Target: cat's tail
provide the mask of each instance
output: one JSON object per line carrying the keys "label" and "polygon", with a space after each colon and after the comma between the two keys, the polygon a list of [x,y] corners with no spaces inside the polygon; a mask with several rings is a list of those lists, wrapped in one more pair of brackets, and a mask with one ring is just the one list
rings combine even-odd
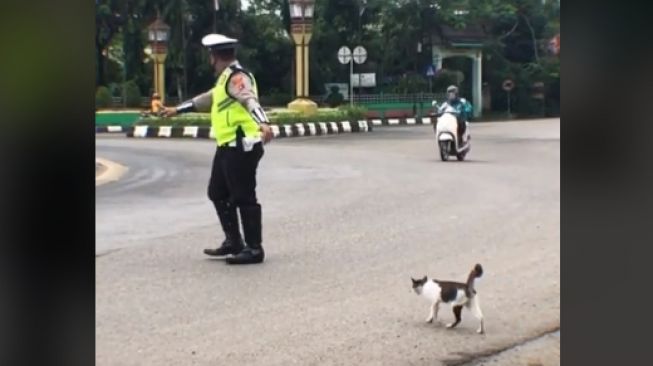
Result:
{"label": "cat's tail", "polygon": [[476,278],[480,278],[481,277],[483,273],[483,269],[481,265],[480,264],[476,264],[469,274],[468,276],[467,283],[467,287],[468,289],[472,294],[475,293],[474,288],[474,283]]}

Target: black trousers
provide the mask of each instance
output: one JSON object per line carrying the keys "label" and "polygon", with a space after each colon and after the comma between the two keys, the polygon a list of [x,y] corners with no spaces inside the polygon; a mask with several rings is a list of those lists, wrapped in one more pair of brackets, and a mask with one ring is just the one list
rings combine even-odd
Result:
{"label": "black trousers", "polygon": [[235,147],[218,147],[214,156],[211,176],[208,187],[208,197],[214,204],[227,240],[240,240],[240,233],[236,208],[240,213],[246,245],[256,248],[261,246],[261,208],[256,195],[256,174],[259,162],[264,153],[262,143],[258,142],[250,152],[244,152],[240,143]]}

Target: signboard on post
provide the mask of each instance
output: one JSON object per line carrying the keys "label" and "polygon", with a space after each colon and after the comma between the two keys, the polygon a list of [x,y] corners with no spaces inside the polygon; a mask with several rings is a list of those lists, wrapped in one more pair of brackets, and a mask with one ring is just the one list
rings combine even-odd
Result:
{"label": "signboard on post", "polygon": [[[342,46],[338,52],[338,59],[341,64],[350,64],[350,91],[349,95],[350,105],[354,106],[353,105],[353,95],[354,97],[353,89],[354,85],[353,76],[353,63],[361,64],[365,62],[367,57],[367,52],[364,47],[360,46],[355,47],[353,52],[346,46]],[[366,86],[362,81],[363,76],[359,73],[357,86]],[[369,80],[365,83],[369,84],[370,82]],[[375,84],[375,79],[371,83]]]}
{"label": "signboard on post", "polygon": [[426,74],[427,77],[431,77],[435,76],[435,66],[431,64],[427,67]]}
{"label": "signboard on post", "polygon": [[339,49],[339,50],[337,54],[339,60],[341,64],[346,64],[351,62],[352,55],[351,51],[348,47],[344,46]]}
{"label": "signboard on post", "polygon": [[505,91],[509,92],[514,88],[514,84],[512,80],[511,79],[507,79],[503,81],[502,87]]}
{"label": "signboard on post", "polygon": [[[342,46],[338,52],[338,58],[341,64],[345,64],[350,63],[350,79],[353,72],[353,60],[351,50],[346,46]],[[353,85],[350,80],[350,91],[349,96],[350,106],[353,106]]]}
{"label": "signboard on post", "polygon": [[353,52],[353,56],[354,60],[357,64],[361,64],[365,62],[367,57],[367,52],[365,48],[361,46],[357,46],[354,50]]}
{"label": "signboard on post", "polygon": [[[358,64],[361,64],[365,62],[367,57],[367,52],[365,48],[361,46],[358,46],[354,49],[353,53],[353,57],[354,61]],[[361,75],[359,72],[358,77],[358,82],[356,86],[360,88],[363,84],[361,79]],[[352,68],[352,77],[353,75],[353,66]],[[353,90],[353,86],[352,87],[352,92]],[[352,84],[353,85],[353,81]]]}
{"label": "signboard on post", "polygon": [[509,118],[511,115],[511,102],[510,93],[513,88],[514,88],[514,84],[512,80],[510,79],[505,79],[502,85],[503,91],[504,89],[507,93],[507,107],[508,111],[507,112]]}
{"label": "signboard on post", "polygon": [[428,77],[429,85],[429,92],[432,93],[432,80],[436,73],[435,65],[431,64],[427,67],[426,72],[426,76]]}
{"label": "signboard on post", "polygon": [[369,88],[376,87],[376,73],[361,73],[357,74],[352,74],[351,81],[354,87],[359,88],[363,87],[364,88]]}

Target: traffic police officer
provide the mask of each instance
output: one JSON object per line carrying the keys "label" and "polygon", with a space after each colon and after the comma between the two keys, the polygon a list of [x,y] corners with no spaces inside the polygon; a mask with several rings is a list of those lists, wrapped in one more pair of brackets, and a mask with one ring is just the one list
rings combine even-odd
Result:
{"label": "traffic police officer", "polygon": [[[260,263],[265,259],[262,244],[262,219],[261,208],[256,196],[256,172],[258,164],[264,153],[263,144],[271,140],[272,134],[268,119],[258,101],[258,93],[254,75],[242,68],[236,58],[236,49],[238,41],[220,34],[209,34],[202,39],[202,44],[208,48],[210,56],[210,62],[218,77],[215,87],[211,90],[177,106],[165,108],[163,114],[167,116],[194,111],[211,113],[211,123],[217,142],[217,147],[208,188],[208,195],[215,207],[226,238],[218,249],[205,249],[204,253],[211,256],[228,256],[226,262],[230,264],[241,264]],[[237,209],[240,213],[244,236],[244,243],[241,237]]]}

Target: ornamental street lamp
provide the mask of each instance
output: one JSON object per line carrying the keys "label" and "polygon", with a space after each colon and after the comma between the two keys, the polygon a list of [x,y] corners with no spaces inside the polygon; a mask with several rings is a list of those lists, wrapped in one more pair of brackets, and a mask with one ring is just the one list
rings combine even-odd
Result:
{"label": "ornamental street lamp", "polygon": [[289,6],[291,21],[291,32],[292,38],[295,44],[296,95],[296,99],[289,104],[288,108],[299,112],[305,115],[314,115],[317,111],[317,104],[309,99],[309,44],[312,33],[312,25],[314,13],[315,0],[289,0]]}
{"label": "ornamental street lamp", "polygon": [[149,55],[154,63],[153,67],[154,71],[154,87],[155,93],[158,93],[161,98],[161,103],[165,104],[165,69],[164,64],[167,54],[168,47],[167,49],[170,32],[170,27],[162,21],[158,13],[156,20],[148,26],[148,39],[150,46],[151,52]]}

